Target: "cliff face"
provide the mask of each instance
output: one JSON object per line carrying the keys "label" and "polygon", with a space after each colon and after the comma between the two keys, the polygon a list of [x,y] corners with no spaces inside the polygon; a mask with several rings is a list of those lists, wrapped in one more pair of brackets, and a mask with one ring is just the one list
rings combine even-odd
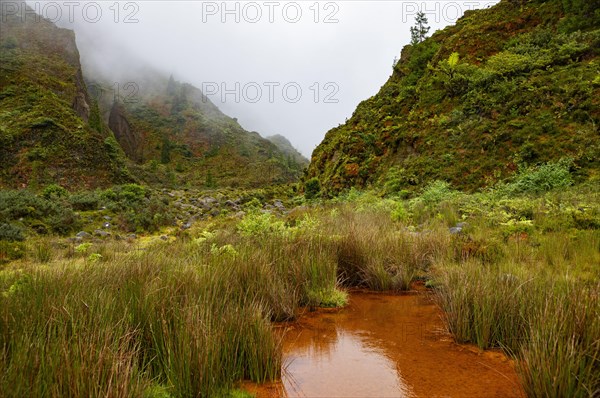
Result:
{"label": "cliff face", "polygon": [[114,134],[116,139],[127,156],[129,158],[137,162],[141,162],[142,158],[140,141],[140,137],[132,130],[126,116],[126,112],[123,107],[119,102],[115,102],[111,108],[108,121],[108,126]]}
{"label": "cliff face", "polygon": [[[24,10],[15,13],[12,6],[3,7],[0,29],[0,187],[38,188],[50,183],[56,183],[72,188],[104,186],[134,180],[156,185],[227,186],[255,187],[267,184],[294,181],[299,177],[302,167],[273,144],[256,133],[245,131],[236,120],[225,115],[198,89],[188,84],[180,83],[156,72],[134,76],[135,94],[131,98],[125,85],[113,96],[89,95],[84,78],[97,84],[93,87],[101,92],[104,86],[82,71],[74,32],[56,27],[53,23]],[[109,83],[103,92],[112,92]]]}
{"label": "cliff face", "polygon": [[[111,103],[107,95],[100,104],[101,114],[107,114],[108,124],[127,156],[137,163],[131,170],[140,180],[150,184],[165,185],[217,186],[256,187],[273,183],[284,183],[297,180],[305,165],[257,133],[245,131],[235,119],[224,114],[197,88],[189,84],[178,82],[157,72],[140,74],[133,80],[137,89],[135,99],[124,96]],[[105,87],[96,76],[86,76],[97,87]]]}
{"label": "cliff face", "polygon": [[74,32],[59,28],[45,19],[28,14],[27,18],[11,12],[11,8],[3,6],[0,30],[0,187],[38,187],[52,182],[75,188],[101,186],[129,180],[128,173],[124,165],[122,152],[112,144],[111,135],[93,115],[97,110],[91,102],[83,78]]}
{"label": "cliff face", "polygon": [[600,69],[600,1],[504,0],[492,8],[468,13],[454,25],[438,32],[420,44],[405,47],[391,77],[376,95],[361,103],[347,123],[330,131],[313,153],[307,179],[316,178],[327,195],[354,186],[361,187],[389,182],[400,189],[414,189],[434,179],[444,179],[463,189],[472,190],[491,184],[512,174],[522,165],[530,165],[567,157],[573,157],[579,178],[597,178],[600,167]]}

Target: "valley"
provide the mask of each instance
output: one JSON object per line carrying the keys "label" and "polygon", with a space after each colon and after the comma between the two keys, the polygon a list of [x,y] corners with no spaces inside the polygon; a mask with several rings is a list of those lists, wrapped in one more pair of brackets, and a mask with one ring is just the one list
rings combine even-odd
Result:
{"label": "valley", "polygon": [[[292,102],[287,111],[265,115],[257,110],[232,118],[202,89],[150,64],[123,70],[104,53],[85,48],[86,62],[80,56],[76,33],[7,0],[0,2],[0,397],[350,397],[598,397],[600,391],[600,3],[596,0],[503,0],[488,8],[467,11],[463,17],[430,35],[422,14],[380,91],[359,104],[351,116],[326,132],[308,160],[295,146],[305,138],[289,135],[306,119],[319,117]],[[272,119],[277,129],[264,132],[247,130],[245,120]],[[257,59],[236,54],[236,66],[222,69],[242,74]],[[335,10],[341,20],[347,15],[338,3],[319,3],[315,10]],[[203,60],[207,64],[232,55],[223,48]],[[271,37],[284,44],[287,25]],[[293,54],[301,70],[305,54]],[[333,60],[346,49],[330,50]],[[248,39],[258,31],[247,27]]]}

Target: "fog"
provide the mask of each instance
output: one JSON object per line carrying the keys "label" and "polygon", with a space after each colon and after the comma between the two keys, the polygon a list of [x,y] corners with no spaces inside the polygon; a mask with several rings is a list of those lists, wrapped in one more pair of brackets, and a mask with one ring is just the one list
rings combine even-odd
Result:
{"label": "fog", "polygon": [[326,132],[349,118],[359,102],[375,94],[391,73],[394,60],[410,40],[410,30],[418,8],[426,12],[431,28],[430,33],[454,22],[465,10],[490,6],[499,1],[297,1],[218,2],[204,1],[59,2],[55,3],[28,1],[29,5],[60,26],[75,29],[84,72],[99,74],[119,87],[140,75],[144,69],[154,69],[183,82],[188,82],[202,89],[223,112],[237,119],[244,128],[265,135],[284,134],[307,158],[323,138]]}

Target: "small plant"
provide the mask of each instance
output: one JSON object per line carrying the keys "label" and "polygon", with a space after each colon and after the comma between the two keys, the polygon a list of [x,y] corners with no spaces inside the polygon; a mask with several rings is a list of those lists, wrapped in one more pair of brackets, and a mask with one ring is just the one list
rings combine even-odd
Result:
{"label": "small plant", "polygon": [[20,242],[9,242],[0,240],[0,264],[14,260],[17,260],[25,257],[26,250],[24,244]]}
{"label": "small plant", "polygon": [[142,398],[173,398],[173,397],[170,393],[168,388],[162,385],[157,384],[153,384],[149,386],[144,390]]}
{"label": "small plant", "polygon": [[307,293],[307,305],[312,306],[328,308],[340,308],[345,306],[348,302],[348,293],[344,291],[337,288],[326,288],[322,289],[310,290]]}
{"label": "small plant", "polygon": [[452,190],[450,184],[444,181],[436,180],[426,186],[420,196],[420,200],[424,202],[428,207],[433,207],[445,200],[451,199],[456,193],[456,191]]}
{"label": "small plant", "polygon": [[216,235],[216,234],[207,230],[205,230],[200,233],[199,237],[195,238],[194,238],[193,242],[197,244],[202,244],[206,242],[208,242],[214,239]]}
{"label": "small plant", "polygon": [[398,201],[394,209],[392,210],[391,215],[392,220],[397,222],[401,222],[405,221],[409,218],[409,214],[405,208],[403,203]]}
{"label": "small plant", "polygon": [[93,253],[89,255],[87,259],[89,263],[96,263],[102,260],[103,258],[103,256],[101,254],[97,253]]}
{"label": "small plant", "polygon": [[41,196],[46,199],[51,200],[57,200],[66,198],[69,196],[69,192],[63,187],[57,184],[49,185],[42,191]]}
{"label": "small plant", "polygon": [[275,216],[269,213],[253,212],[248,214],[238,223],[237,228],[240,233],[244,236],[257,236],[274,233],[274,234],[283,233],[286,229],[285,224],[282,220],[278,220]]}
{"label": "small plant", "polygon": [[214,242],[211,246],[211,255],[237,257],[238,253],[234,247],[230,244],[227,244],[223,246],[217,246]]}
{"label": "small plant", "polygon": [[92,245],[91,243],[87,242],[79,244],[75,248],[75,252],[81,254],[86,253],[88,250]]}

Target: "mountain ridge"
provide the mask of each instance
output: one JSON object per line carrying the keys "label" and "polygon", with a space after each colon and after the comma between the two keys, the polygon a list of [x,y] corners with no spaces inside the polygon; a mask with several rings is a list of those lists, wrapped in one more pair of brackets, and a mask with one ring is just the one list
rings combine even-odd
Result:
{"label": "mountain ridge", "polygon": [[128,82],[112,84],[109,77],[87,73],[82,68],[74,31],[59,27],[40,16],[33,19],[32,9],[28,10],[28,19],[3,7],[0,47],[0,156],[0,187],[38,189],[53,182],[74,189],[102,187],[134,181],[150,185],[177,187],[257,187],[275,183],[287,183],[298,179],[303,166],[259,134],[245,131],[235,119],[224,114],[197,88],[187,83],[178,82],[159,72],[146,68],[150,72],[137,74]]}

